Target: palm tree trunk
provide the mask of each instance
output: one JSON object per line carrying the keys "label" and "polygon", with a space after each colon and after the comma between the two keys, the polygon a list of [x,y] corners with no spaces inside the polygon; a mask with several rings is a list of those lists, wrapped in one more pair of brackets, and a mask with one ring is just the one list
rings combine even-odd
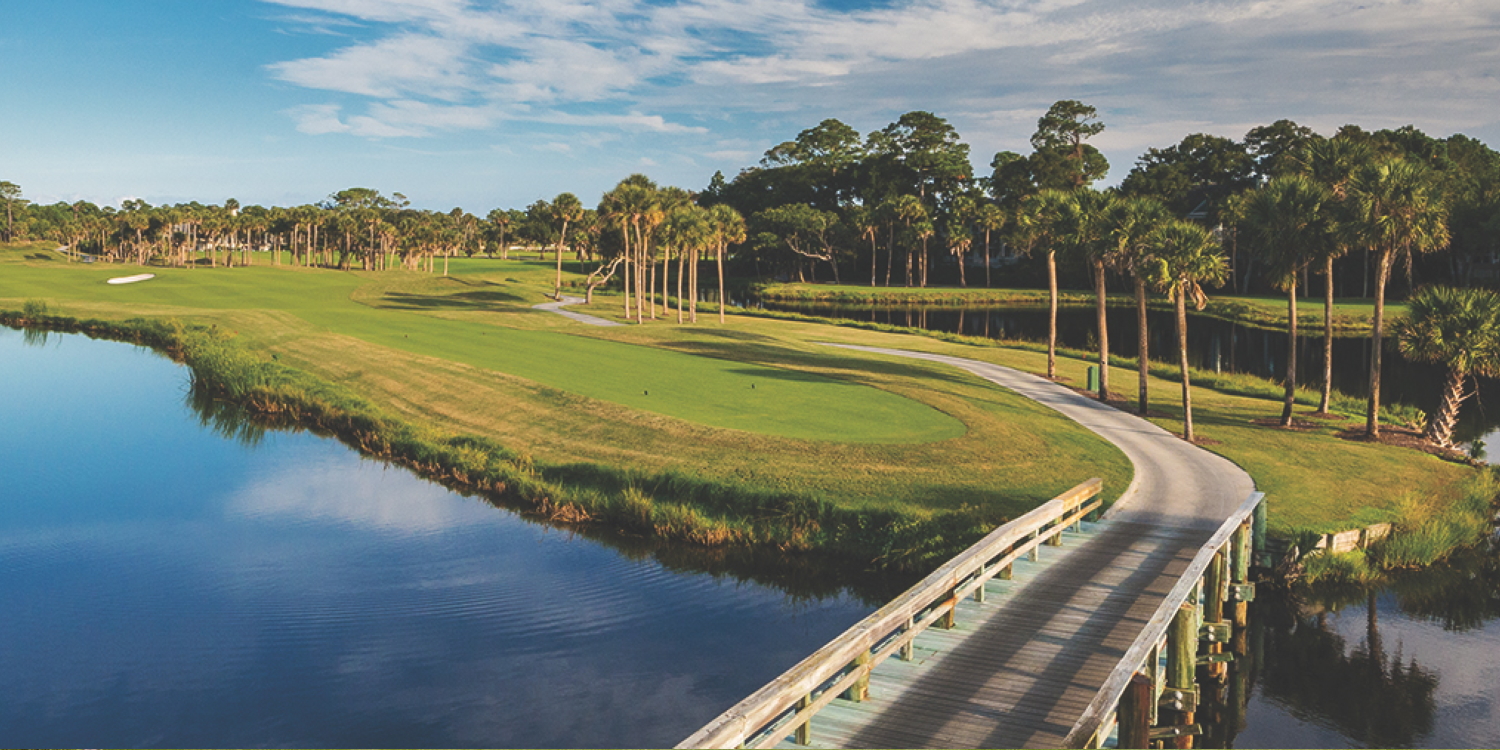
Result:
{"label": "palm tree trunk", "polygon": [[1446,376],[1439,409],[1429,417],[1426,433],[1428,439],[1439,446],[1452,447],[1451,442],[1452,435],[1458,416],[1459,409],[1465,397],[1463,390],[1464,374],[1456,368],[1450,368]]}
{"label": "palm tree trunk", "polygon": [[1102,261],[1094,261],[1094,271],[1096,287],[1096,309],[1099,344],[1100,379],[1098,396],[1101,401],[1107,401],[1109,397],[1109,357],[1106,306],[1105,267]]}
{"label": "palm tree trunk", "polygon": [[1056,352],[1057,330],[1058,290],[1055,251],[1049,248],[1047,256],[1047,265],[1049,288],[1049,321],[1047,367],[1047,378],[1056,380]]}
{"label": "palm tree trunk", "polygon": [[1189,369],[1188,365],[1187,342],[1186,289],[1179,291],[1176,297],[1177,334],[1179,347],[1179,364],[1181,377],[1184,429],[1184,438],[1190,442],[1195,442],[1192,418]]}
{"label": "palm tree trunk", "polygon": [[677,322],[680,326],[684,321],[684,303],[683,280],[685,269],[685,260],[687,253],[687,247],[680,247],[678,255],[677,296]]}
{"label": "palm tree trunk", "polygon": [[1135,293],[1137,305],[1138,331],[1138,413],[1143,417],[1147,415],[1149,407],[1148,401],[1149,344],[1146,288],[1144,280],[1138,276],[1135,280]]}
{"label": "palm tree trunk", "polygon": [[691,267],[689,314],[689,320],[693,323],[697,323],[697,303],[699,298],[700,292],[699,267],[701,262],[701,248],[694,248],[694,255]]}
{"label": "palm tree trunk", "polygon": [[725,296],[725,288],[723,263],[724,247],[721,243],[718,247],[717,257],[719,296],[718,302],[719,312],[719,321],[721,324],[725,323],[725,310],[727,303]]}
{"label": "palm tree trunk", "polygon": [[1293,274],[1289,282],[1288,307],[1288,343],[1283,410],[1280,419],[1280,426],[1291,427],[1295,399],[1296,377],[1297,327],[1297,276]]}
{"label": "palm tree trunk", "polygon": [[871,279],[870,286],[875,288],[878,275],[878,270],[877,266],[878,256],[877,237],[878,225],[876,225],[876,229],[871,231],[870,235],[872,256],[871,273]]}
{"label": "palm tree trunk", "polygon": [[1379,437],[1379,429],[1378,416],[1380,404],[1381,366],[1382,343],[1383,339],[1384,295],[1391,263],[1391,254],[1389,250],[1383,249],[1376,252],[1376,276],[1374,310],[1372,333],[1372,347],[1370,363],[1370,385],[1367,409],[1366,438],[1375,439]]}
{"label": "palm tree trunk", "polygon": [[1333,258],[1330,256],[1325,259],[1325,300],[1323,342],[1323,378],[1322,391],[1318,411],[1321,415],[1328,413],[1331,405],[1332,375],[1332,313],[1334,302],[1333,271]]}
{"label": "palm tree trunk", "polygon": [[991,288],[991,250],[990,246],[991,232],[987,229],[986,232],[984,257],[985,269],[985,284],[986,288]]}

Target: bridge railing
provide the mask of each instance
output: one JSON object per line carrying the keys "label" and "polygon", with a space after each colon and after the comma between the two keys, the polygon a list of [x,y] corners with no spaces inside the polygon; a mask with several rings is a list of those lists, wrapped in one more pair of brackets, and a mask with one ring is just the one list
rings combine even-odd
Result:
{"label": "bridge railing", "polygon": [[[1205,643],[1217,653],[1215,645],[1229,639],[1230,626],[1223,608],[1226,603],[1235,606],[1232,618],[1235,627],[1244,628],[1245,604],[1253,595],[1253,584],[1247,583],[1252,562],[1260,564],[1265,535],[1264,493],[1254,492],[1215,532],[1202,547],[1066,737],[1063,748],[1100,747],[1117,726],[1121,730],[1117,747],[1148,747],[1150,742],[1200,730],[1191,720],[1197,697],[1193,674],[1199,664],[1220,662],[1212,655],[1199,655]],[[1169,708],[1188,721],[1173,727],[1158,727],[1158,708]]]}
{"label": "bridge railing", "polygon": [[1009,577],[1012,564],[1024,555],[1035,561],[1040,544],[1061,545],[1061,533],[1100,508],[1101,479],[1093,478],[1073,488],[1011,522],[1001,526],[868,617],[682,741],[677,748],[772,747],[791,734],[801,744],[807,744],[813,716],[839,696],[863,701],[872,670],[890,656],[911,659],[913,638],[933,625],[951,628],[957,603],[971,595],[982,601],[984,584],[996,576]]}

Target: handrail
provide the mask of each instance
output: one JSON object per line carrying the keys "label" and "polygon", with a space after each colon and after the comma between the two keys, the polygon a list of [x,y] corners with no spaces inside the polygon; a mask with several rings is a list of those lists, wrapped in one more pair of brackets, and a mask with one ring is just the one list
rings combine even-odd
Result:
{"label": "handrail", "polygon": [[1115,708],[1134,674],[1141,669],[1155,648],[1164,638],[1176,612],[1196,588],[1214,557],[1251,515],[1264,498],[1264,493],[1253,492],[1242,504],[1217,530],[1202,547],[1159,606],[1145,628],[1125,653],[1120,662],[1063,741],[1062,747],[1081,748],[1090,744],[1108,716]]}
{"label": "handrail", "polygon": [[760,738],[771,746],[794,729],[806,725],[814,713],[869,674],[881,661],[905,647],[920,632],[952,612],[960,600],[976,591],[1004,568],[1097,509],[1102,501],[1095,499],[1102,487],[1101,479],[1095,477],[1067,491],[1009,523],[999,527],[884,606],[683,740],[677,748],[739,747],[777,724],[777,734]]}

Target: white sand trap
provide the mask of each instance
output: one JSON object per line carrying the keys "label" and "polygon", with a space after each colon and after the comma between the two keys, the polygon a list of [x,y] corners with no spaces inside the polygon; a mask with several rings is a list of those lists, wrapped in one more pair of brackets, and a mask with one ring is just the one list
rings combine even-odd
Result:
{"label": "white sand trap", "polygon": [[128,284],[147,280],[155,278],[155,274],[146,273],[148,274],[140,274],[131,276],[119,277],[108,279],[106,283],[113,285]]}

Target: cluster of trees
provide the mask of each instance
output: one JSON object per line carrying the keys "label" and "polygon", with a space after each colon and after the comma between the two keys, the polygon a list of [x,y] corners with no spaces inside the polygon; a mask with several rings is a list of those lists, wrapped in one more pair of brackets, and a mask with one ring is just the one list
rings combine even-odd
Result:
{"label": "cluster of trees", "polygon": [[[1298,289],[1307,294],[1313,273],[1321,275],[1325,307],[1325,357],[1320,412],[1327,412],[1331,393],[1332,306],[1336,289],[1375,297],[1366,433],[1379,436],[1381,338],[1385,332],[1384,298],[1398,262],[1409,292],[1423,279],[1472,284],[1500,267],[1500,154],[1463,134],[1437,140],[1411,127],[1370,132],[1349,124],[1328,138],[1287,120],[1251,129],[1241,141],[1204,134],[1191,134],[1175,146],[1149,149],[1117,188],[1097,191],[1092,185],[1108,171],[1108,162],[1087,140],[1105,129],[1095,109],[1079,101],[1058,101],[1038,121],[1030,155],[1002,151],[991,160],[991,175],[973,176],[966,146],[946,120],[916,111],[865,137],[837,120],[827,120],[768,151],[758,166],[745,169],[731,182],[716,174],[702,199],[732,205],[749,217],[749,255],[781,273],[805,280],[824,262],[837,282],[840,268],[867,269],[869,284],[928,286],[934,255],[949,257],[959,285],[968,286],[967,266],[977,259],[987,287],[993,283],[992,249],[1008,257],[1034,257],[1046,270],[1055,315],[1060,260],[1071,274],[1084,273],[1097,296],[1102,398],[1109,398],[1108,332],[1104,314],[1106,288],[1115,278],[1133,285],[1140,314],[1141,351],[1145,351],[1147,293],[1166,292],[1180,307],[1188,299],[1202,300],[1202,285],[1234,281],[1243,293],[1271,287],[1287,293],[1291,336],[1282,424],[1291,425],[1295,387],[1296,305]],[[1175,267],[1177,247],[1197,246],[1199,259],[1191,272]],[[1140,410],[1148,408],[1144,359],[1140,371]],[[1048,375],[1055,376],[1055,333],[1050,337]],[[1447,445],[1452,431],[1428,429],[1433,440]]]}
{"label": "cluster of trees", "polygon": [[[948,121],[929,112],[911,112],[867,136],[831,118],[768,150],[760,162],[727,181],[719,172],[701,193],[657,185],[643,175],[628,176],[590,210],[571,192],[516,210],[494,209],[483,220],[458,208],[446,213],[411,209],[406,198],[360,187],[338,192],[316,205],[291,208],[185,205],[155,207],[129,200],[118,210],[85,203],[29,206],[14,183],[0,182],[6,238],[41,237],[103,257],[188,265],[246,263],[255,249],[306,264],[375,269],[402,266],[435,272],[436,257],[484,252],[505,256],[517,245],[555,254],[559,295],[563,251],[597,263],[586,283],[588,294],[619,276],[627,317],[640,323],[666,313],[675,280],[678,320],[697,320],[701,266],[714,259],[722,298],[725,261],[806,281],[825,265],[835,282],[852,273],[874,284],[927,286],[940,276],[967,287],[969,266],[982,267],[985,286],[994,284],[995,254],[1045,268],[1053,320],[1047,375],[1055,376],[1055,317],[1060,273],[1087,280],[1097,296],[1101,399],[1110,396],[1105,294],[1121,280],[1134,289],[1144,353],[1147,297],[1165,293],[1178,307],[1179,342],[1185,341],[1185,304],[1203,304],[1204,287],[1232,282],[1243,292],[1272,287],[1288,294],[1290,340],[1282,424],[1291,425],[1295,386],[1296,304],[1319,278],[1325,301],[1325,347],[1321,411],[1327,410],[1331,393],[1331,311],[1336,290],[1375,297],[1367,434],[1379,435],[1380,365],[1385,295],[1399,265],[1408,292],[1425,279],[1469,284],[1500,268],[1500,154],[1465,135],[1434,139],[1411,127],[1370,133],[1350,124],[1329,138],[1286,120],[1250,130],[1241,141],[1195,133],[1174,146],[1149,149],[1117,188],[1094,189],[1110,165],[1089,140],[1105,128],[1093,106],[1063,99],[1039,118],[1029,154],[1002,152],[991,158],[989,175],[974,176],[968,147]],[[1146,361],[1141,358],[1139,409],[1147,410]],[[1185,349],[1180,354],[1187,400]],[[1190,402],[1184,432],[1192,435]]]}

